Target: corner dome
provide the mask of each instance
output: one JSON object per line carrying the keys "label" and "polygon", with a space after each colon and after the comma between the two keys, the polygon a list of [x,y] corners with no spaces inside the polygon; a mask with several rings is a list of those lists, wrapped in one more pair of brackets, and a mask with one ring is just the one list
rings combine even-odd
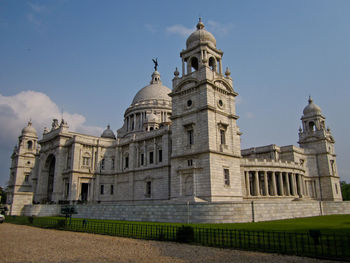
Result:
{"label": "corner dome", "polygon": [[204,27],[205,27],[200,18],[198,23],[196,27],[197,27],[197,30],[192,33],[188,38],[186,42],[186,45],[187,49],[197,46],[200,43],[208,43],[210,47],[211,46],[215,48],[216,48],[216,40],[214,36],[211,33],[204,29]]}
{"label": "corner dome", "polygon": [[308,102],[310,103],[304,108],[303,113],[304,116],[309,115],[307,116],[313,115],[317,115],[321,114],[321,108],[317,105],[315,103],[314,104],[312,99],[311,97],[310,95]]}
{"label": "corner dome", "polygon": [[168,87],[164,86],[161,81],[159,72],[158,71],[154,71],[152,75],[152,79],[149,85],[141,89],[135,96],[132,102],[133,105],[142,101],[151,100],[166,100],[170,101],[172,99],[167,95],[172,92],[171,91]]}
{"label": "corner dome", "polygon": [[102,138],[107,138],[114,139],[116,138],[114,133],[113,132],[110,128],[110,125],[107,125],[107,127],[103,132],[101,135]]}
{"label": "corner dome", "polygon": [[35,128],[32,126],[32,122],[30,121],[29,121],[27,126],[26,127],[22,129],[22,135],[28,135],[37,137],[37,133]]}

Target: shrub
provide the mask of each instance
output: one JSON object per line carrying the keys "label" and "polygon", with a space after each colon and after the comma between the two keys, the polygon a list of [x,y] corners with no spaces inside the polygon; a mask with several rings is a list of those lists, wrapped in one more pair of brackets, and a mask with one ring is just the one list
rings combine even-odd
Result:
{"label": "shrub", "polygon": [[34,218],[35,217],[31,216],[29,217],[28,218],[28,222],[31,224],[33,224]]}
{"label": "shrub", "polygon": [[176,239],[178,242],[187,243],[192,242],[194,239],[194,231],[192,227],[188,226],[181,226],[177,231],[176,235]]}
{"label": "shrub", "polygon": [[62,219],[59,219],[57,222],[56,226],[55,227],[55,228],[60,229],[64,228],[66,224],[66,220]]}

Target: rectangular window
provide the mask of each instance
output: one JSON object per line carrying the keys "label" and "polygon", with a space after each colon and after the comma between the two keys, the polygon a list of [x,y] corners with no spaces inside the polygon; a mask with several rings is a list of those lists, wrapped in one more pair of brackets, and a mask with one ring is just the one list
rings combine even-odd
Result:
{"label": "rectangular window", "polygon": [[141,165],[144,165],[144,154],[142,153],[140,158],[141,160],[140,159]]}
{"label": "rectangular window", "polygon": [[28,183],[29,181],[29,175],[28,174],[24,176],[26,177],[24,179],[25,183]]}
{"label": "rectangular window", "polygon": [[89,166],[90,160],[90,158],[88,157],[83,157],[83,166]]}
{"label": "rectangular window", "polygon": [[104,170],[105,166],[105,159],[102,159],[101,162],[101,170]]}
{"label": "rectangular window", "polygon": [[113,156],[112,161],[112,169],[115,169],[115,160]]}
{"label": "rectangular window", "polygon": [[158,153],[159,159],[158,157],[160,163],[161,161],[162,163],[162,150],[159,150]]}
{"label": "rectangular window", "polygon": [[125,168],[128,168],[129,166],[129,158],[127,157],[125,157]]}
{"label": "rectangular window", "polygon": [[114,193],[114,185],[111,185],[110,188],[110,194],[113,195]]}
{"label": "rectangular window", "polygon": [[104,185],[100,185],[100,194],[103,195],[104,193]]}
{"label": "rectangular window", "polygon": [[149,163],[152,164],[153,164],[153,151],[149,153]]}
{"label": "rectangular window", "polygon": [[337,196],[338,194],[338,190],[337,183],[335,183],[335,188]]}
{"label": "rectangular window", "polygon": [[191,159],[187,160],[188,164],[188,166],[192,166],[193,165],[193,161],[194,160]]}
{"label": "rectangular window", "polygon": [[224,182],[226,186],[229,186],[230,184],[230,182],[229,169],[224,169]]}
{"label": "rectangular window", "polygon": [[68,197],[69,195],[69,183],[66,183],[65,186],[65,197]]}
{"label": "rectangular window", "polygon": [[152,189],[151,185],[151,181],[147,181],[149,182],[146,182],[146,197],[151,197],[151,187]]}
{"label": "rectangular window", "polygon": [[188,145],[193,145],[194,142],[193,137],[193,130],[188,130],[187,133],[188,141]]}
{"label": "rectangular window", "polygon": [[221,129],[220,132],[220,138],[221,144],[226,144],[225,132],[226,131]]}

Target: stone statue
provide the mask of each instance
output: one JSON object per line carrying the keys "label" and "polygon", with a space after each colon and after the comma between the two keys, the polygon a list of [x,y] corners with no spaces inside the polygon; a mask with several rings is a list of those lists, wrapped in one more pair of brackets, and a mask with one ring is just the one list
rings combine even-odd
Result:
{"label": "stone statue", "polygon": [[154,64],[154,68],[156,72],[157,70],[158,64],[157,57],[156,59],[152,59],[152,60]]}

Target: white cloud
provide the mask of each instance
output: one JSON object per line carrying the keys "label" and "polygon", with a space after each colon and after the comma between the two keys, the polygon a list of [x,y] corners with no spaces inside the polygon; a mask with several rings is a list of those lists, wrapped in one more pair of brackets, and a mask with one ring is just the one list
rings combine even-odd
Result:
{"label": "white cloud", "polygon": [[[13,96],[4,96],[0,94],[0,145],[15,145],[22,128],[26,126],[27,122],[31,119],[39,137],[41,136],[44,127],[50,128],[52,120],[53,118],[61,119],[62,114],[58,106],[44,93],[33,91],[23,91]],[[69,130],[99,136],[103,129],[99,127],[85,125],[86,118],[82,114],[63,112],[63,118],[68,122]]]}
{"label": "white cloud", "polygon": [[217,35],[223,37],[221,36],[226,36],[229,32],[234,26],[232,23],[227,24],[223,24],[219,22],[211,20],[210,19],[207,23],[207,28],[212,34]]}
{"label": "white cloud", "polygon": [[33,12],[38,13],[42,13],[47,11],[48,9],[47,7],[43,5],[35,4],[29,2],[28,4],[32,10]]}
{"label": "white cloud", "polygon": [[191,34],[195,29],[193,28],[188,28],[182,25],[177,24],[166,28],[166,31],[169,33],[173,34],[177,34],[181,36],[187,36]]}
{"label": "white cloud", "polygon": [[36,26],[41,26],[42,22],[42,21],[33,14],[32,13],[28,13],[30,14],[27,14],[27,19],[28,21]]}

